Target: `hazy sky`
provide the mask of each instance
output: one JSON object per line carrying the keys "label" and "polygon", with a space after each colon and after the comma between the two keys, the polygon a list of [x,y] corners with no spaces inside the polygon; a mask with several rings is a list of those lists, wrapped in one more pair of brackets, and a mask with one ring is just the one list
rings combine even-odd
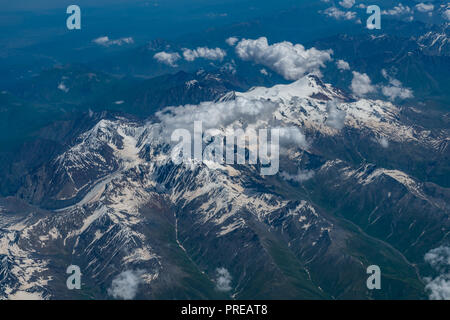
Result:
{"label": "hazy sky", "polygon": [[[121,4],[137,4],[135,3],[154,5],[160,3],[166,6],[171,4],[184,5],[204,3],[204,4],[223,3],[230,3],[237,2],[237,0],[94,0],[22,0],[0,0],[0,5],[1,11],[5,10],[9,11],[14,10],[28,10],[51,9],[63,8],[73,4],[83,7],[101,7],[110,4],[110,5]],[[241,2],[245,2],[245,0],[241,0]]]}
{"label": "hazy sky", "polygon": [[106,4],[131,3],[143,2],[157,2],[150,0],[94,0],[96,1],[88,0],[18,0],[14,1],[8,0],[0,0],[0,5],[2,10],[25,10],[48,9],[53,9],[66,7],[72,4],[76,4],[82,6],[102,6]]}

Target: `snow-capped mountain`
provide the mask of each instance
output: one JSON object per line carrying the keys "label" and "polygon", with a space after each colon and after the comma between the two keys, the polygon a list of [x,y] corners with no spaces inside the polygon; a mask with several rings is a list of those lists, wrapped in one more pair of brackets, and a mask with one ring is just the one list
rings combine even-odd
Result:
{"label": "snow-capped mountain", "polygon": [[422,50],[424,50],[427,54],[443,56],[450,56],[449,29],[450,24],[447,23],[441,27],[441,30],[433,31],[429,31],[423,35],[418,38],[417,41]]}
{"label": "snow-capped mountain", "polygon": [[[414,154],[421,169],[426,168],[428,161],[448,156],[448,132],[411,125],[403,115],[401,109],[389,102],[354,98],[310,75],[292,83],[269,88],[257,87],[245,92],[229,92],[217,101],[164,109],[146,122],[118,117],[100,120],[94,127],[80,135],[70,147],[27,178],[19,193],[21,200],[12,197],[0,200],[0,298],[99,298],[116,297],[111,292],[111,283],[124,272],[132,272],[139,281],[138,298],[389,298],[422,298],[426,296],[420,260],[427,251],[448,242],[449,218],[449,190],[431,181],[422,181],[415,176],[418,171],[405,157]],[[260,176],[259,165],[241,164],[214,164],[209,161],[175,164],[170,156],[174,146],[169,137],[176,127],[191,130],[194,121],[204,121],[205,128],[214,128],[223,134],[233,128],[279,128],[292,131],[281,140],[280,172],[273,176]],[[382,268],[383,292],[369,291],[366,286],[366,268],[374,263]],[[77,264],[82,270],[82,290],[69,291],[66,286],[66,267]],[[225,268],[230,276],[228,288],[220,288],[216,276],[219,268]],[[388,164],[384,159],[393,153],[399,153]],[[205,150],[211,141],[204,136]]]}

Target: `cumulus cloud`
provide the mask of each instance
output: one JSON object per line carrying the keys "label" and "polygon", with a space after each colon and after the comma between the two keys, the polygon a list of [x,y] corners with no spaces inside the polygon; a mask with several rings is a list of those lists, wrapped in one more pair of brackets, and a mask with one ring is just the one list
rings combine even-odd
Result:
{"label": "cumulus cloud", "polygon": [[304,134],[301,132],[299,128],[295,127],[291,127],[287,128],[278,127],[275,129],[279,129],[280,135],[280,142],[282,145],[293,144],[300,146],[305,149],[307,149],[309,145]]}
{"label": "cumulus cloud", "polygon": [[430,12],[434,10],[434,5],[430,3],[431,4],[420,3],[415,6],[418,11],[426,13],[426,12]]}
{"label": "cumulus cloud", "polygon": [[240,40],[236,37],[230,37],[226,39],[226,43],[231,46],[233,46]]}
{"label": "cumulus cloud", "polygon": [[92,41],[97,44],[103,46],[109,46],[116,45],[121,46],[125,44],[133,44],[134,42],[133,38],[131,37],[122,38],[114,40],[108,38],[110,37],[106,36],[102,36],[104,37],[100,37],[93,40]]}
{"label": "cumulus cloud", "polygon": [[67,87],[62,81],[58,86],[57,88],[62,91],[66,93],[69,92],[69,88],[67,88]]}
{"label": "cumulus cloud", "polygon": [[449,22],[450,20],[450,9],[446,9],[443,13],[442,15],[444,19],[448,20]]}
{"label": "cumulus cloud", "polygon": [[330,7],[324,11],[324,14],[330,17],[334,18],[338,20],[351,20],[356,19],[356,12],[350,11],[343,11],[335,7]]}
{"label": "cumulus cloud", "polygon": [[355,0],[343,0],[338,3],[343,7],[347,8],[347,9],[351,8],[355,4]]}
{"label": "cumulus cloud", "polygon": [[384,148],[388,148],[389,146],[389,140],[388,142],[387,138],[383,137],[380,138],[376,141]]}
{"label": "cumulus cloud", "polygon": [[326,125],[333,128],[337,130],[341,130],[344,127],[345,123],[346,114],[345,110],[340,110],[337,105],[338,104],[334,101],[329,101],[327,104],[327,112],[328,116],[327,118]]}
{"label": "cumulus cloud", "polygon": [[408,99],[413,97],[413,93],[411,89],[403,87],[402,83],[398,80],[388,75],[385,69],[382,69],[381,73],[385,79],[387,79],[389,83],[386,85],[381,84],[373,85],[368,75],[364,73],[362,74],[358,72],[353,71],[353,77],[352,81],[351,86],[352,91],[355,96],[362,97],[369,93],[374,93],[379,91],[391,101]]}
{"label": "cumulus cloud", "polygon": [[294,44],[290,42],[282,42],[269,45],[266,36],[255,40],[249,39],[244,39],[239,42],[236,47],[236,53],[243,61],[251,61],[265,66],[281,75],[287,80],[297,80],[307,73],[315,73],[320,75],[320,68],[325,67],[325,62],[332,60],[331,56],[334,52],[331,50],[318,50],[315,48],[306,49],[300,44]]}
{"label": "cumulus cloud", "polygon": [[396,100],[397,99],[405,99],[412,98],[413,96],[412,92],[410,89],[401,87],[401,82],[400,85],[382,86],[382,93],[392,101]]}
{"label": "cumulus cloud", "polygon": [[226,52],[222,49],[218,48],[213,49],[205,47],[199,47],[193,50],[189,49],[184,49],[183,51],[183,55],[186,61],[193,61],[197,59],[197,58],[201,58],[209,60],[217,60],[222,61],[225,56],[226,56]]}
{"label": "cumulus cloud", "polygon": [[[174,107],[168,107],[156,113],[156,117],[160,120],[159,128],[156,134],[165,142],[172,145],[171,155],[180,161],[185,155],[176,148],[181,148],[178,142],[176,146],[171,139],[174,133],[181,134],[191,140],[187,143],[192,144],[195,137],[194,124],[201,125],[201,129],[204,133],[202,148],[203,159],[213,159],[217,157],[212,155],[212,149],[227,137],[254,137],[259,135],[262,129],[267,130],[267,140],[270,145],[270,154],[258,153],[259,160],[263,163],[269,162],[275,166],[277,162],[272,162],[272,157],[279,153],[280,148],[295,148],[308,149],[309,145],[304,134],[298,127],[287,127],[274,118],[274,112],[278,107],[277,103],[268,100],[249,97],[238,96],[233,100],[214,102],[204,102],[198,105],[190,105]],[[275,132],[279,133],[279,143],[271,144]],[[249,150],[255,151],[258,146],[249,142]],[[191,161],[190,166],[195,166],[198,161]],[[219,155],[217,160],[224,159]],[[187,144],[182,148],[188,148]],[[199,160],[194,154],[195,160]]]}
{"label": "cumulus cloud", "polygon": [[338,69],[341,70],[350,70],[350,68],[349,63],[343,60],[337,60],[336,64]]}
{"label": "cumulus cloud", "polygon": [[392,101],[396,100],[397,99],[405,99],[412,98],[413,94],[412,90],[408,88],[404,88],[399,80],[393,78],[388,75],[385,69],[382,70],[382,74],[388,81],[389,79],[389,85],[385,86],[381,86],[382,93]]}
{"label": "cumulus cloud", "polygon": [[310,179],[313,178],[313,177],[315,173],[313,170],[297,170],[299,171],[295,174],[291,174],[284,172],[280,173],[280,176],[286,180],[301,183]]}
{"label": "cumulus cloud", "polygon": [[425,254],[424,259],[427,263],[429,263],[436,272],[440,273],[440,275],[434,278],[429,277],[425,278],[426,284],[425,288],[427,291],[431,300],[450,300],[450,247],[442,246],[431,250]]}
{"label": "cumulus cloud", "polygon": [[131,270],[128,270],[121,273],[113,279],[111,287],[107,290],[109,295],[116,299],[130,300],[134,299],[138,291],[139,287],[143,280],[142,279],[144,272],[143,270],[139,270],[135,271]]}
{"label": "cumulus cloud", "polygon": [[189,105],[174,107],[168,107],[156,113],[156,115],[161,121],[167,130],[171,132],[180,128],[192,131],[194,121],[201,121],[202,125],[205,130],[213,128],[235,128],[235,125],[240,125],[245,124],[244,128],[268,128],[268,124],[271,129],[279,129],[280,144],[296,144],[303,148],[308,146],[305,136],[298,127],[281,127],[275,122],[273,122],[273,114],[277,108],[277,104],[271,101],[255,99],[243,97],[238,97],[234,100],[219,102],[203,102],[198,105]]}
{"label": "cumulus cloud", "polygon": [[443,272],[450,271],[450,247],[444,246],[442,246],[431,250],[427,253],[426,253],[424,257],[425,261],[431,265],[434,269],[440,272]]}
{"label": "cumulus cloud", "polygon": [[177,53],[168,53],[163,51],[155,54],[154,57],[159,63],[162,63],[168,65],[172,67],[177,67],[177,66],[176,62],[181,58],[179,54]]}
{"label": "cumulus cloud", "polygon": [[232,290],[231,284],[232,280],[231,274],[229,272],[226,268],[218,268],[216,271],[217,276],[216,277],[216,289],[219,291],[228,292],[228,291]]}
{"label": "cumulus cloud", "polygon": [[382,11],[382,14],[387,15],[395,16],[399,16],[403,15],[412,14],[412,10],[410,7],[406,6],[405,6],[401,3],[399,3],[399,4],[391,9]]}
{"label": "cumulus cloud", "polygon": [[218,128],[230,126],[236,121],[240,120],[248,124],[255,124],[262,121],[267,121],[272,118],[273,113],[278,106],[274,103],[269,101],[252,99],[242,97],[238,97],[234,100],[219,102],[203,102],[198,105],[189,105],[174,107],[168,107],[155,114],[170,131],[180,128],[191,130],[192,126],[195,121],[203,121],[203,128]]}
{"label": "cumulus cloud", "polygon": [[110,40],[109,41],[109,37],[105,36],[104,37],[100,37],[93,40],[94,43],[101,45],[107,45]]}
{"label": "cumulus cloud", "polygon": [[438,278],[430,279],[428,277],[427,282],[428,282],[425,288],[429,293],[429,298],[432,300],[450,300],[450,276],[448,273],[447,275],[443,275],[436,277]]}
{"label": "cumulus cloud", "polygon": [[369,93],[375,92],[376,91],[376,87],[372,84],[371,80],[368,75],[364,73],[362,74],[358,72],[354,71],[353,72],[353,78],[351,84],[351,89],[354,95],[359,96],[363,96]]}

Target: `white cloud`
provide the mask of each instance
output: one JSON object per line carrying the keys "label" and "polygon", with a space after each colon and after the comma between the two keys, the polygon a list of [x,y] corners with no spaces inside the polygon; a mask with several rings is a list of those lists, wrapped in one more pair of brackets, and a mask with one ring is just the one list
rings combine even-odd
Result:
{"label": "white cloud", "polygon": [[343,0],[338,3],[343,7],[344,7],[348,9],[352,7],[355,3],[355,0]]}
{"label": "white cloud", "polygon": [[286,41],[269,45],[266,36],[255,40],[249,39],[244,39],[239,42],[236,47],[236,52],[239,57],[246,61],[251,61],[263,65],[280,74],[287,80],[297,80],[307,73],[315,73],[320,75],[320,68],[325,67],[325,62],[332,60],[331,56],[334,52],[331,50],[318,50],[314,47],[306,50],[301,44],[294,44]]}
{"label": "white cloud", "polygon": [[427,283],[425,287],[425,288],[429,293],[429,298],[432,300],[450,300],[450,275],[446,274],[448,275],[442,275],[435,278],[434,279],[426,278]]}
{"label": "white cloud", "polygon": [[105,36],[97,38],[91,41],[99,45],[106,46],[116,45],[121,46],[125,44],[133,44],[134,42],[133,38],[131,37],[122,38],[114,40],[109,39],[109,37],[108,36]]}
{"label": "white cloud", "polygon": [[302,147],[302,148],[307,149],[309,145],[304,134],[300,131],[300,129],[296,127],[294,127],[284,128],[278,127],[274,129],[279,129],[280,137],[280,143],[284,145],[289,144],[295,144]]}
{"label": "white cloud", "polygon": [[351,20],[356,19],[356,12],[350,11],[343,11],[335,7],[330,7],[324,11],[324,14],[330,17],[334,18],[338,20]]}
{"label": "white cloud", "polygon": [[449,22],[450,20],[450,9],[446,9],[443,13],[442,15],[444,19],[448,20]]}
{"label": "white cloud", "polygon": [[424,260],[432,266],[434,270],[440,273],[440,275],[433,279],[431,278],[425,278],[426,284],[425,288],[429,294],[429,298],[432,300],[450,300],[450,247],[442,246],[431,250],[424,256]]}
{"label": "white cloud", "polygon": [[189,105],[173,107],[168,107],[161,111],[155,114],[162,122],[169,132],[179,128],[184,128],[192,131],[192,124],[196,121],[202,121],[204,129],[226,127],[233,124],[236,120],[241,120],[249,124],[254,124],[260,121],[271,119],[273,113],[277,107],[275,103],[268,101],[251,99],[242,97],[238,97],[234,100],[219,102],[203,102],[198,105]]}
{"label": "white cloud", "polygon": [[353,71],[353,77],[351,85],[352,92],[357,96],[363,96],[367,94],[367,93],[376,92],[376,88],[373,84],[372,86],[371,80],[368,75],[364,73],[364,74],[358,73],[360,72]]}
{"label": "white cloud", "polygon": [[444,246],[442,246],[431,250],[427,253],[426,253],[424,257],[425,261],[431,265],[434,269],[440,272],[445,272],[446,270],[447,272],[450,267],[450,247]]}
{"label": "white cloud", "polygon": [[225,40],[228,45],[233,46],[240,40],[236,37],[230,37]]}
{"label": "white cloud", "polygon": [[358,72],[353,71],[353,77],[351,85],[351,88],[355,96],[361,97],[369,93],[373,93],[381,91],[381,93],[392,101],[399,99],[403,100],[414,97],[412,90],[408,88],[403,87],[402,83],[398,80],[388,75],[387,71],[383,68],[381,72],[383,77],[389,81],[389,85],[384,85],[380,84],[374,85],[372,84],[371,80],[367,74],[362,74]]}
{"label": "white cloud", "polygon": [[295,174],[291,174],[284,172],[280,173],[280,176],[286,180],[291,181],[293,181],[301,183],[310,179],[314,176],[315,172],[312,170],[297,170],[299,171]]}
{"label": "white cloud", "polygon": [[388,138],[382,137],[377,140],[380,145],[384,148],[388,148],[389,146],[389,141],[386,139]]}
{"label": "white cloud", "polygon": [[119,45],[119,46],[123,44],[132,44],[134,43],[134,39],[130,37],[126,37],[128,38],[123,38],[116,40],[112,40],[111,44]]}
{"label": "white cloud", "polygon": [[345,123],[346,114],[345,110],[342,110],[338,109],[337,104],[335,101],[329,101],[327,104],[327,111],[328,115],[326,123],[326,125],[333,128],[337,130],[341,130],[344,127]]}
{"label": "white cloud", "polygon": [[381,86],[381,89],[382,93],[392,101],[396,100],[397,99],[405,99],[412,98],[413,94],[412,90],[408,88],[404,88],[399,80],[395,79],[388,75],[385,69],[381,70],[383,76],[388,80],[389,80],[389,85],[385,86]]}
{"label": "white cloud", "polygon": [[404,15],[408,14],[412,14],[412,9],[410,8],[411,7],[405,6],[401,3],[398,4],[398,5],[391,9],[382,11],[382,14],[396,16]]}
{"label": "white cloud", "polygon": [[108,290],[108,294],[114,298],[117,299],[129,300],[134,299],[138,291],[139,286],[142,281],[142,277],[145,271],[139,270],[135,271],[131,270],[128,270],[121,273],[113,279],[111,287]]}
{"label": "white cloud", "polygon": [[232,280],[231,274],[229,272],[226,268],[218,268],[216,271],[217,275],[216,282],[216,289],[220,291],[226,292],[232,290],[231,284]]}
{"label": "white cloud", "polygon": [[180,59],[181,59],[180,55],[177,53],[168,53],[163,51],[155,54],[154,57],[158,62],[163,63],[172,67],[177,67],[177,66],[176,62]]}
{"label": "white cloud", "polygon": [[426,13],[434,10],[434,6],[435,5],[431,4],[420,3],[415,6],[418,11]]}
{"label": "white cloud", "polygon": [[226,52],[222,49],[218,48],[213,49],[205,47],[199,47],[193,50],[189,49],[184,49],[183,51],[183,55],[186,61],[193,61],[198,58],[203,58],[209,60],[217,60],[222,61],[225,56],[226,56]]}
{"label": "white cloud", "polygon": [[104,37],[100,37],[93,40],[94,43],[101,45],[107,45],[107,44],[110,40],[109,41],[109,37],[105,36]]}
{"label": "white cloud", "polygon": [[355,96],[361,97],[369,93],[373,93],[381,90],[381,93],[392,101],[399,99],[407,99],[413,97],[413,93],[411,89],[403,87],[401,82],[393,77],[389,76],[385,69],[382,69],[381,74],[382,72],[383,77],[389,81],[389,85],[381,85],[383,84],[373,85],[371,80],[367,74],[362,74],[358,72],[353,71],[353,77],[351,85],[351,89]]}
{"label": "white cloud", "polygon": [[69,88],[67,88],[67,87],[62,81],[58,86],[57,88],[62,91],[66,93],[69,92]]}
{"label": "white cloud", "polygon": [[337,66],[339,70],[350,70],[350,68],[349,63],[343,60],[338,60],[336,63]]}
{"label": "white cloud", "polygon": [[392,85],[390,86],[382,86],[382,93],[392,101],[396,100],[397,99],[405,99],[412,98],[413,96],[412,92],[410,89],[399,86]]}
{"label": "white cloud", "polygon": [[274,113],[278,106],[275,102],[268,101],[264,99],[257,99],[238,96],[237,98],[229,101],[211,102],[204,102],[198,105],[189,105],[173,107],[168,107],[156,113],[157,118],[160,120],[162,132],[157,134],[164,139],[170,139],[172,133],[178,129],[185,129],[192,133],[193,131],[193,125],[195,121],[201,121],[203,130],[215,129],[220,128],[220,135],[225,136],[225,133],[229,133],[236,132],[236,129],[241,129],[247,134],[249,130],[268,129],[278,129],[280,146],[284,146],[288,147],[295,146],[306,150],[309,146],[305,136],[299,128],[295,127],[281,127],[279,123],[274,119]]}

